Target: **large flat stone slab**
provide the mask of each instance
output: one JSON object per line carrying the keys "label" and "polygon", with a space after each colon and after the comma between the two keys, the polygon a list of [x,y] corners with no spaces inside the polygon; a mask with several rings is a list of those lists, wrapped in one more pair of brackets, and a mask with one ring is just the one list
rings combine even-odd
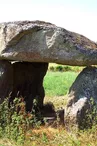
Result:
{"label": "large flat stone slab", "polygon": [[17,61],[38,62],[49,62],[58,63],[66,65],[77,65],[81,66],[86,65],[86,66],[90,65],[97,64],[97,44],[85,37],[76,33],[68,31],[66,29],[58,27],[50,23],[48,23],[40,21],[20,21],[18,22],[1,23],[0,26],[0,59],[13,60]]}

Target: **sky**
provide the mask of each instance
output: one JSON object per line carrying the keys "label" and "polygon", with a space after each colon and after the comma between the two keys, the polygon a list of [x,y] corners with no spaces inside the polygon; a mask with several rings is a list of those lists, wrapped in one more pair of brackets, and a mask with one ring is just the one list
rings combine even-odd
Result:
{"label": "sky", "polygon": [[0,22],[16,21],[25,20],[39,20],[43,21],[50,22],[60,27],[62,27],[70,31],[72,31],[83,35],[96,42],[97,42],[97,0],[0,0]]}

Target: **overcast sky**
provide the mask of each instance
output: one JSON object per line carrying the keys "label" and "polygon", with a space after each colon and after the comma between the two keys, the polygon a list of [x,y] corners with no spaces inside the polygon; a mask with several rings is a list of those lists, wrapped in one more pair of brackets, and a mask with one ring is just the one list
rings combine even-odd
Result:
{"label": "overcast sky", "polygon": [[65,29],[82,34],[90,39],[94,41],[97,41],[97,0],[0,0],[0,22],[14,21],[19,20],[40,20],[50,22],[55,24],[58,26],[64,27]]}

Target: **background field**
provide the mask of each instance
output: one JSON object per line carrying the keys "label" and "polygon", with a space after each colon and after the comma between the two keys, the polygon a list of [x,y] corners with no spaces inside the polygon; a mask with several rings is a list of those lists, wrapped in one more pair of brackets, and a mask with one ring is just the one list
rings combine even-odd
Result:
{"label": "background field", "polygon": [[47,72],[47,73],[44,80],[44,84],[45,92],[46,96],[51,96],[49,97],[56,96],[62,96],[67,94],[70,87],[74,81],[78,74],[79,73],[73,72],[52,72],[51,71]]}
{"label": "background field", "polygon": [[64,108],[65,104],[66,106],[67,98],[66,94],[68,93],[70,87],[74,81],[76,77],[79,74],[76,72],[56,72],[48,71],[45,77],[44,82],[45,94],[44,103],[51,102],[53,103],[56,109],[63,108]]}

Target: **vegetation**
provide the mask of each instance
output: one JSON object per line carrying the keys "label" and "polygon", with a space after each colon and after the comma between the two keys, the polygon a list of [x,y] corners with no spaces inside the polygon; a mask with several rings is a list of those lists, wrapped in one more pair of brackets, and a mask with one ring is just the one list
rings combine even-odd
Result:
{"label": "vegetation", "polygon": [[[34,101],[33,108],[32,108],[33,110],[29,113],[30,112],[26,112],[25,107],[25,102],[24,102],[22,97],[18,98],[15,98],[13,102],[10,107],[9,109],[9,98],[6,98],[4,101],[0,106],[0,136],[1,138],[5,137],[9,139],[11,139],[17,142],[18,143],[23,144],[25,140],[26,132],[27,131],[31,128],[37,128],[37,126],[41,124],[41,118],[39,121],[39,117],[40,116],[36,116],[35,109],[35,107],[37,103],[37,101]],[[38,113],[36,114],[38,115]]]}
{"label": "vegetation", "polygon": [[44,81],[44,85],[45,91],[46,96],[44,100],[45,104],[47,102],[52,102],[57,110],[59,108],[61,107],[64,107],[66,104],[67,100],[67,96],[64,96],[67,94],[70,87],[78,74],[77,72],[53,72],[49,71],[45,77]]}
{"label": "vegetation", "polygon": [[46,94],[46,96],[51,96],[49,97],[58,96],[63,96],[67,94],[69,89],[76,77],[77,77],[78,73],[72,72],[47,72],[47,76],[46,74],[44,81],[44,86]]}
{"label": "vegetation", "polygon": [[[65,127],[61,127],[61,126],[57,128],[48,127],[41,125],[41,120],[37,120],[37,116],[36,118],[35,113],[34,107],[32,111],[33,112],[27,113],[25,110],[25,103],[22,98],[18,99],[16,97],[10,109],[9,110],[8,103],[8,97],[1,106],[0,104],[0,146],[96,146],[97,144],[97,125],[95,125],[90,129],[82,131],[69,130],[69,132]],[[44,85],[46,92],[46,94],[45,103],[51,101],[54,105],[57,109],[58,108],[62,106],[64,107],[66,103],[67,98],[63,95],[66,95],[72,83],[75,79],[78,74],[78,73],[77,69],[75,73],[74,69],[73,71],[64,72],[61,70],[60,72],[50,71],[47,74],[44,81]],[[34,106],[37,106],[37,101],[34,101]],[[39,113],[38,117],[41,114]]]}
{"label": "vegetation", "polygon": [[79,72],[85,67],[73,66],[63,65],[52,63],[49,64],[49,69],[48,67],[49,71],[57,72],[55,71],[64,72],[68,71],[75,72]]}

